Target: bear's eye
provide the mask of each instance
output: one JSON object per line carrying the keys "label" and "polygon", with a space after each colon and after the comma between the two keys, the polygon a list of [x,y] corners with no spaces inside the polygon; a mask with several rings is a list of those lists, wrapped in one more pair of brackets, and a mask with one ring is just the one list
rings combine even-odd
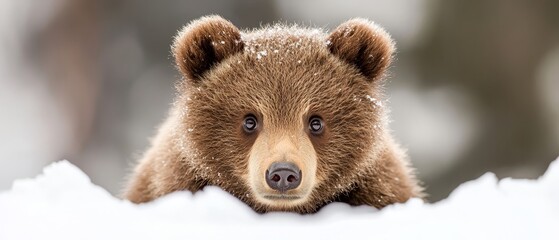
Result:
{"label": "bear's eye", "polygon": [[310,118],[309,123],[309,130],[314,134],[318,134],[322,133],[323,129],[323,121],[320,117],[316,116],[314,116]]}
{"label": "bear's eye", "polygon": [[245,117],[243,123],[243,128],[247,133],[251,133],[255,131],[257,127],[257,120],[255,116],[251,114]]}

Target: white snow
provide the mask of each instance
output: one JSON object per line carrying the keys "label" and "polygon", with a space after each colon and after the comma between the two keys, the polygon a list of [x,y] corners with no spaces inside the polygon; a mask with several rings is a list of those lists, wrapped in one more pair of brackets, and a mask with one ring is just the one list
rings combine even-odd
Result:
{"label": "white snow", "polygon": [[314,215],[302,215],[287,213],[256,214],[248,207],[227,193],[215,187],[208,187],[193,195],[188,192],[177,192],[147,204],[137,205],[110,195],[107,191],[91,183],[88,177],[76,167],[66,161],[55,163],[45,168],[42,175],[35,178],[15,181],[11,190],[0,193],[0,239],[176,239],[404,239],[559,239],[559,160],[549,166],[546,174],[537,180],[511,179],[498,180],[491,172],[460,186],[445,200],[432,204],[424,203],[418,199],[413,199],[404,204],[396,204],[379,211],[370,207],[353,207],[340,203],[330,204]]}

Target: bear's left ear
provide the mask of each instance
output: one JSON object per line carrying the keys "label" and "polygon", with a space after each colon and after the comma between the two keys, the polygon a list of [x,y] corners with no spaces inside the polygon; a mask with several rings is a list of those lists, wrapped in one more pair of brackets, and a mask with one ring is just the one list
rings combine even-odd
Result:
{"label": "bear's left ear", "polygon": [[365,76],[372,82],[382,78],[386,70],[392,62],[392,55],[395,50],[394,42],[386,31],[379,26],[365,19],[353,19],[343,23],[334,30],[330,35],[328,39],[328,47],[331,53],[342,60],[355,66]]}
{"label": "bear's left ear", "polygon": [[232,23],[216,15],[201,18],[192,22],[183,28],[177,35],[172,46],[172,52],[174,56],[176,64],[181,73],[189,80],[193,82],[199,81],[205,72],[209,70],[214,66],[230,56],[242,51],[244,47],[239,29],[235,27]]}

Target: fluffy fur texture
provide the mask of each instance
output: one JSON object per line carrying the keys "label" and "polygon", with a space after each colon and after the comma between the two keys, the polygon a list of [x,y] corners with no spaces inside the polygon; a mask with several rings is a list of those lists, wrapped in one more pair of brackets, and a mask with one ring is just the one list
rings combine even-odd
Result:
{"label": "fluffy fur texture", "polygon": [[[389,133],[382,91],[383,77],[391,62],[394,46],[390,36],[378,26],[366,20],[354,19],[342,24],[329,35],[320,30],[293,26],[273,25],[249,32],[241,32],[229,22],[217,16],[210,16],[195,21],[185,27],[177,36],[172,49],[178,68],[185,78],[177,84],[178,96],[164,124],[136,168],[123,196],[136,203],[149,201],[168,193],[179,190],[197,191],[208,185],[216,185],[229,192],[260,212],[277,211],[314,212],[329,202],[341,201],[356,205],[366,204],[380,208],[392,203],[403,202],[412,197],[422,197],[421,189],[403,152]],[[303,172],[303,181],[300,188],[287,193],[302,196],[298,201],[267,201],[260,195],[268,190],[263,183],[263,171],[268,164],[279,159],[297,163]],[[242,123],[246,114],[254,114],[258,120],[258,131],[249,135],[243,131]],[[320,116],[324,121],[324,131],[318,136],[309,133],[308,120],[312,116]]]}

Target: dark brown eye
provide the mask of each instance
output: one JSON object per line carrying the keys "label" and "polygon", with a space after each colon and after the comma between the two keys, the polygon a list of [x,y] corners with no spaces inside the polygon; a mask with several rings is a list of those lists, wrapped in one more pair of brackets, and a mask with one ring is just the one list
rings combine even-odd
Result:
{"label": "dark brown eye", "polygon": [[312,134],[318,134],[322,133],[324,126],[322,125],[324,125],[323,121],[320,117],[314,116],[315,117],[311,117],[309,121],[309,129]]}
{"label": "dark brown eye", "polygon": [[255,131],[257,128],[257,120],[255,116],[253,115],[247,115],[244,119],[243,124],[243,128],[247,133],[251,133]]}

